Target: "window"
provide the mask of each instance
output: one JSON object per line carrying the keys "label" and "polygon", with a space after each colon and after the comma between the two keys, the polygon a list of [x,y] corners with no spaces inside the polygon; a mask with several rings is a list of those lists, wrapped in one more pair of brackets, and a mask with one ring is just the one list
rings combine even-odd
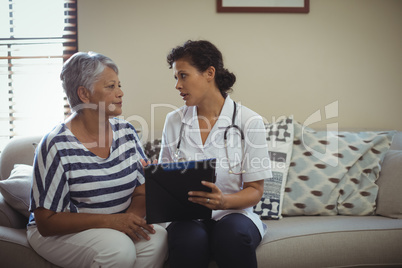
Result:
{"label": "window", "polygon": [[14,136],[43,135],[51,130],[54,125],[63,120],[68,111],[68,106],[59,77],[63,62],[77,50],[76,0],[0,0],[0,152],[7,142]]}

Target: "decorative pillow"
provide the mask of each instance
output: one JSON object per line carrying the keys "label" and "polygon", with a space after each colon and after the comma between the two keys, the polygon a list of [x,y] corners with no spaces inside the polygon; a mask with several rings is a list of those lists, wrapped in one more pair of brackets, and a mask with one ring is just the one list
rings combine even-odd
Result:
{"label": "decorative pillow", "polygon": [[293,140],[293,116],[290,116],[282,120],[272,123],[266,125],[267,135],[267,141],[271,164],[271,168],[273,177],[269,178],[264,181],[264,192],[260,202],[254,207],[254,212],[259,215],[260,215],[261,219],[280,219],[281,217],[283,195],[292,152]]}
{"label": "decorative pillow", "polygon": [[161,146],[161,141],[160,139],[156,139],[152,142],[148,141],[145,145],[144,148],[144,152],[150,161],[158,160]]}
{"label": "decorative pillow", "polygon": [[376,182],[379,188],[377,199],[377,208],[376,213],[383,216],[402,219],[402,155],[402,151],[398,150],[389,150],[386,154],[382,165],[380,174],[377,182]]}
{"label": "decorative pillow", "polygon": [[381,161],[389,148],[395,131],[383,132],[359,132],[361,133],[324,131],[316,132],[295,122],[294,127],[294,143],[290,168],[285,189],[283,215],[373,215],[375,210],[378,187],[375,183],[379,175]]}
{"label": "decorative pillow", "polygon": [[10,175],[8,179],[0,181],[0,191],[3,196],[5,200],[10,206],[23,215],[28,218],[30,216],[30,212],[28,211],[30,202],[31,182],[32,184],[33,167],[28,165],[20,164],[16,164]]}

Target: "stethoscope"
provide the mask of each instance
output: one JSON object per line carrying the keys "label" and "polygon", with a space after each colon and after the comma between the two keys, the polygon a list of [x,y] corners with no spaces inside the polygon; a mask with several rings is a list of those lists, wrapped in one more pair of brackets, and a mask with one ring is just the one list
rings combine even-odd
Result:
{"label": "stethoscope", "polygon": [[[229,174],[233,174],[238,175],[243,174],[246,172],[243,168],[245,156],[245,152],[244,145],[245,141],[244,134],[240,127],[239,126],[235,124],[236,108],[237,105],[234,101],[234,107],[232,119],[232,124],[226,127],[224,133],[224,144],[226,156],[228,160],[229,172]],[[240,170],[240,172],[234,172],[229,160],[228,148],[227,143],[227,136],[228,131],[232,128],[233,128],[239,131],[241,137],[242,155]],[[174,161],[178,162],[187,160],[183,157],[179,157],[181,153],[180,147],[182,136],[184,125],[182,122],[180,130],[179,139],[174,156]]]}

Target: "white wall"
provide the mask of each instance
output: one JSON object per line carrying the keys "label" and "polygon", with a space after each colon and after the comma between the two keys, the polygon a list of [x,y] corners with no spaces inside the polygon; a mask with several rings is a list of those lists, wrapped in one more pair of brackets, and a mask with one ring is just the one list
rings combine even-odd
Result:
{"label": "white wall", "polygon": [[[310,126],[325,129],[327,123],[338,123],[340,129],[393,129],[402,130],[402,0],[310,0],[310,14],[236,13],[216,13],[216,0],[78,0],[79,50],[84,51],[95,51],[111,57],[120,66],[120,76],[124,92],[123,116],[137,126],[146,124],[160,136],[166,113],[172,110],[168,105],[179,107],[184,104],[174,88],[173,75],[166,62],[166,55],[171,48],[189,39],[207,39],[216,44],[223,54],[227,68],[238,75],[232,98],[251,108],[270,121],[281,116],[293,114],[298,122],[303,122],[320,109],[324,119]],[[325,106],[337,101],[337,117],[326,120]],[[152,105],[164,104],[168,107],[154,109],[155,119],[151,119]]]}

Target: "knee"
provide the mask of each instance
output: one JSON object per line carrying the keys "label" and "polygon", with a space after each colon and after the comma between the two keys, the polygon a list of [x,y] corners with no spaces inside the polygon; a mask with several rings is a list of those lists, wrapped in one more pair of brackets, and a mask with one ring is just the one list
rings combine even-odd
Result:
{"label": "knee", "polygon": [[169,259],[170,267],[207,267],[209,262],[209,247],[208,234],[204,224],[196,221],[185,221],[181,222],[175,222],[168,226]]}
{"label": "knee", "polygon": [[203,227],[203,226],[199,223],[195,221],[182,221],[180,222],[175,222],[171,223],[167,229],[168,231],[168,237],[172,236],[179,237],[181,236],[187,238],[190,236],[194,237],[194,235],[204,236],[205,231]]}
{"label": "knee", "polygon": [[[182,222],[175,222],[171,224],[168,228],[168,237],[169,247],[191,247],[203,246],[208,244],[208,234],[204,227],[198,223],[194,221],[184,221]],[[195,244],[194,241],[198,241]]]}
{"label": "knee", "polygon": [[164,228],[158,225],[154,225],[155,234],[150,235],[151,240],[146,242],[150,243],[153,250],[154,254],[158,256],[162,256],[167,255],[168,247],[167,236],[168,238],[167,230]]}
{"label": "knee", "polygon": [[229,217],[223,219],[216,224],[213,235],[213,244],[218,248],[223,248],[224,244],[228,245],[247,247],[255,247],[256,239],[257,235],[259,239],[258,228],[257,230],[253,223],[246,218],[245,222],[241,223],[240,218],[242,221],[245,216],[241,215],[234,214],[231,218]]}
{"label": "knee", "polygon": [[132,240],[125,234],[117,231],[113,238],[107,241],[102,249],[98,251],[93,260],[93,267],[133,267],[137,257],[136,253],[136,249],[134,244]]}
{"label": "knee", "polygon": [[220,248],[221,249],[225,248],[225,245],[240,246],[240,245],[245,246],[251,246],[252,244],[252,239],[251,235],[247,232],[241,230],[231,229],[225,229],[224,231],[216,232],[213,236],[213,244],[214,244],[216,248]]}

